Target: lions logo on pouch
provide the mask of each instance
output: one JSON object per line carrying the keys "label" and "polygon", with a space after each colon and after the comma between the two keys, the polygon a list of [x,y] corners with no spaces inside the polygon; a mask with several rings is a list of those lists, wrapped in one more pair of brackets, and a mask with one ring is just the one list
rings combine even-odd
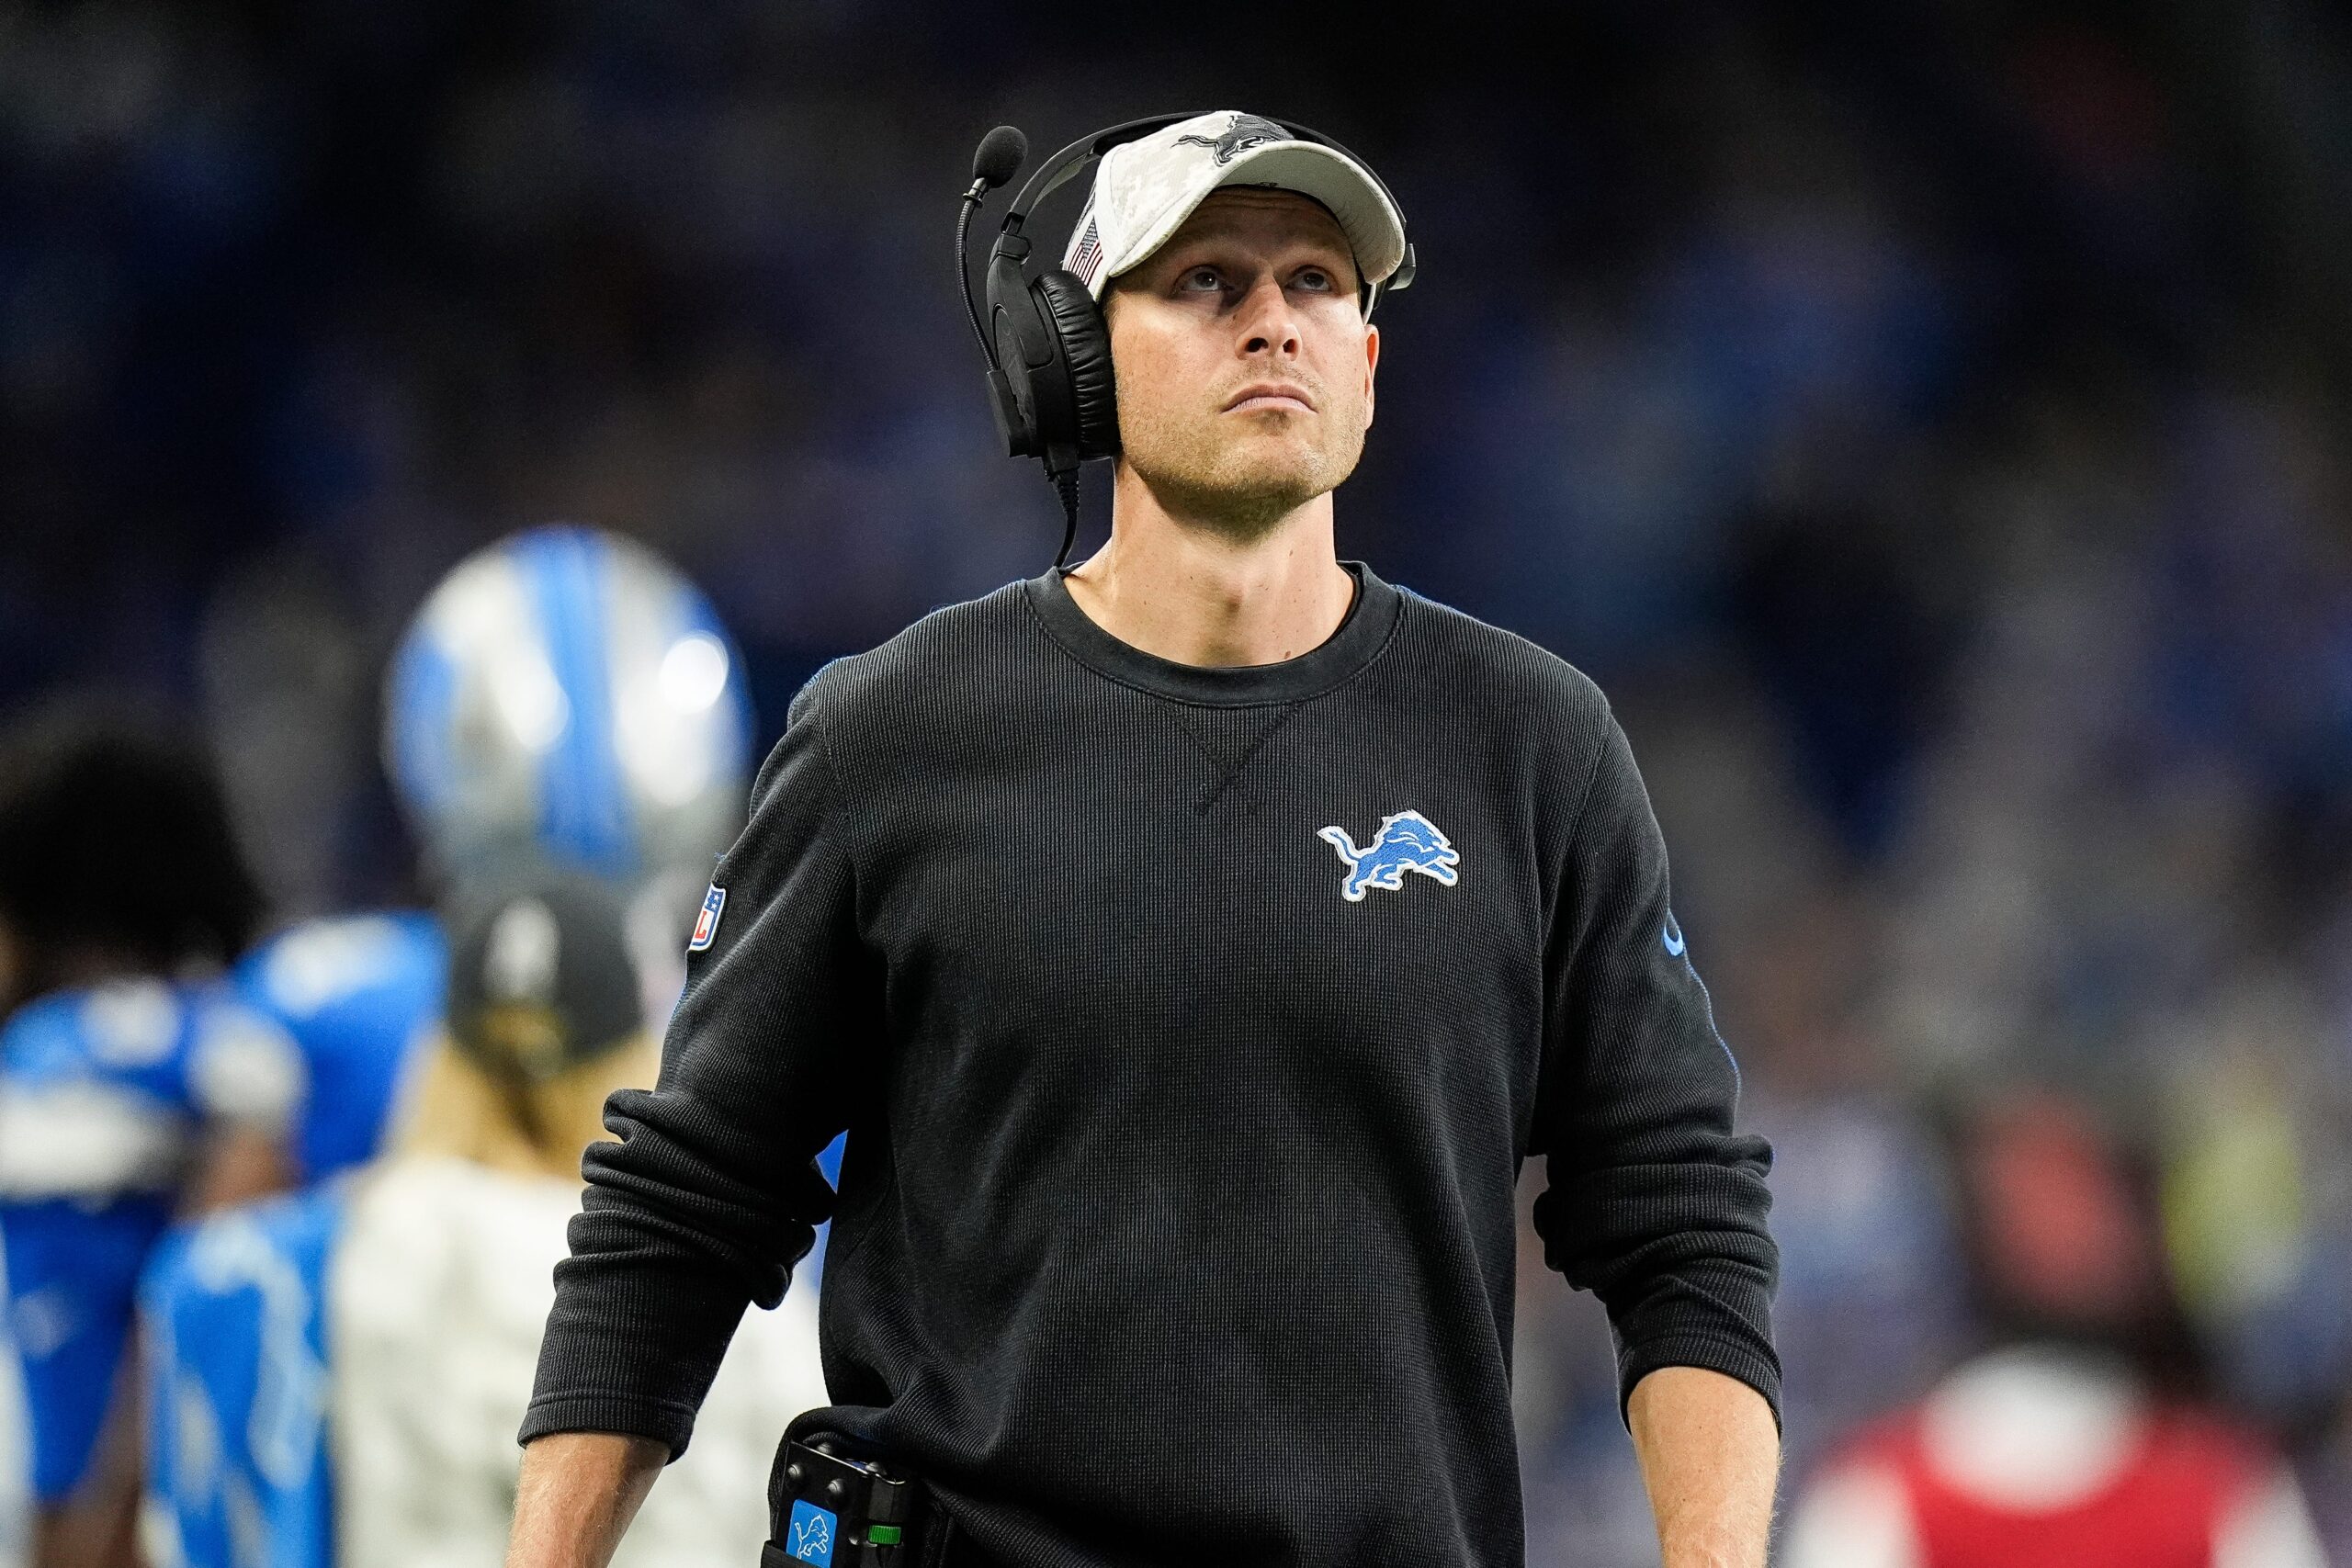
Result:
{"label": "lions logo on pouch", "polygon": [[1418,811],[1409,809],[1385,817],[1372,844],[1359,850],[1344,827],[1326,826],[1317,835],[1330,843],[1350,869],[1340,890],[1349,902],[1361,902],[1369,887],[1400,890],[1405,871],[1418,872],[1449,887],[1457,884],[1460,856],[1442,831]]}
{"label": "lions logo on pouch", "polygon": [[833,1560],[835,1515],[803,1500],[796,1500],[790,1519],[791,1554],[795,1560],[829,1568]]}

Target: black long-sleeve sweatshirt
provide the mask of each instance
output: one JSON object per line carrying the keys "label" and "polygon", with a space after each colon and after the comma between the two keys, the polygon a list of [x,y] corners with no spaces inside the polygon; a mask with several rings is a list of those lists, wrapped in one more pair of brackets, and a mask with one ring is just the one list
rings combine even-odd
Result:
{"label": "black long-sleeve sweatshirt", "polygon": [[[970,1562],[1018,1564],[1518,1565],[1523,1533],[1509,1393],[1518,1168],[1530,1154],[1550,1158],[1536,1220],[1551,1266],[1605,1302],[1618,1335],[1623,1387],[1669,1363],[1717,1369],[1777,1399],[1766,1144],[1732,1129],[1738,1077],[1670,909],[1667,854],[1627,743],[1597,687],[1561,660],[1348,563],[1360,590],[1341,628],[1306,655],[1269,666],[1210,670],[1157,660],[1096,627],[1053,573],[932,615],[878,649],[827,666],[799,694],[716,883],[726,894],[668,1034],[658,1088],[615,1095],[571,1236],[523,1437],[582,1428],[641,1434],[680,1448],[747,1300],[774,1305],[820,1221],[834,1218],[820,1313],[833,1426],[884,1447],[930,1480]],[[846,1127],[839,1200],[811,1162]]]}

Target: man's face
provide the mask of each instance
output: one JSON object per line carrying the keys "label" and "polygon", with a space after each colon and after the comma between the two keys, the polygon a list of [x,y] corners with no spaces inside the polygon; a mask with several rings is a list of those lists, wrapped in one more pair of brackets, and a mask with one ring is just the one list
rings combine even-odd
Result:
{"label": "man's face", "polygon": [[1214,192],[1150,257],[1114,280],[1104,300],[1114,368],[1124,458],[1170,509],[1248,535],[1260,534],[1303,503],[1337,487],[1356,467],[1373,415],[1379,333],[1362,319],[1353,254],[1338,222],[1317,202],[1288,191],[1230,187]]}

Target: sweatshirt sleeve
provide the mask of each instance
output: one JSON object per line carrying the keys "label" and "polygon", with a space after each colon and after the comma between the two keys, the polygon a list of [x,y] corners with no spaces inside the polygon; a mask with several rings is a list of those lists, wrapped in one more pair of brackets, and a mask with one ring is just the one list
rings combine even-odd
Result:
{"label": "sweatshirt sleeve", "polygon": [[582,1162],[587,1191],[571,1226],[520,1440],[565,1430],[613,1431],[657,1438],[680,1453],[747,1302],[775,1307],[834,1201],[814,1158],[846,1124],[846,1066],[879,1028],[880,982],[856,933],[854,872],[829,818],[831,787],[813,681],[794,702],[785,735],[760,772],[747,829],[719,863],[713,886],[725,895],[708,946],[690,953],[686,985],[665,1039],[657,1087],[614,1093],[604,1121],[620,1141],[592,1144]]}
{"label": "sweatshirt sleeve", "polygon": [[1548,1184],[1532,1214],[1549,1265],[1603,1302],[1617,1341],[1622,1405],[1642,1376],[1669,1364],[1716,1370],[1754,1386],[1780,1414],[1780,1366],[1771,1340],[1769,1308],[1777,1280],[1777,1250],[1767,1227],[1770,1148],[1764,1139],[1734,1132],[1739,1070],[1714,1026],[1710,999],[1670,909],[1667,852],[1627,740],[1613,716],[1603,713],[1601,746],[1586,784],[1547,936],[1544,1061],[1530,1151],[1548,1156]]}

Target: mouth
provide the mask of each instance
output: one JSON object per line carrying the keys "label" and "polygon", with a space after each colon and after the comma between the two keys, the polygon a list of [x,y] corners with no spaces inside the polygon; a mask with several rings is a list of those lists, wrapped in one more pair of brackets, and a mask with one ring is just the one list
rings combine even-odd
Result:
{"label": "mouth", "polygon": [[1315,404],[1304,389],[1291,383],[1260,383],[1245,388],[1225,405],[1223,412],[1252,412],[1283,411],[1299,412],[1315,412]]}

